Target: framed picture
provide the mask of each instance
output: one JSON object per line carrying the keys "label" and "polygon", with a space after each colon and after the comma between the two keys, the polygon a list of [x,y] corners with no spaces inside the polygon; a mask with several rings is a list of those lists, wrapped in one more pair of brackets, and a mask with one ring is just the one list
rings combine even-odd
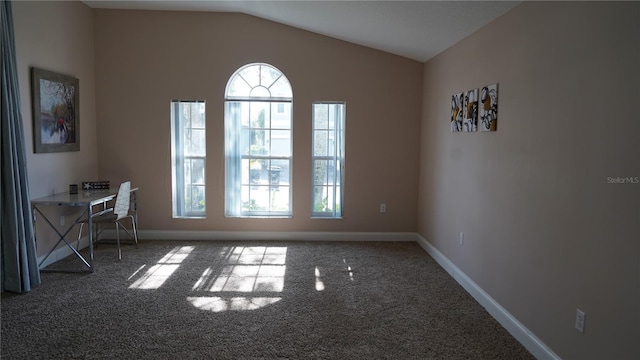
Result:
{"label": "framed picture", "polygon": [[464,104],[463,93],[456,93],[452,94],[451,103],[451,113],[450,126],[452,132],[462,132],[463,108]]}
{"label": "framed picture", "polygon": [[34,144],[34,153],[41,153],[79,151],[80,147],[79,114],[79,80],[76,78],[32,67],[32,104]]}
{"label": "framed picture", "polygon": [[498,85],[496,82],[495,84],[487,85],[482,88],[480,95],[480,102],[481,102],[479,115],[480,119],[480,127],[482,131],[497,131],[498,109]]}
{"label": "framed picture", "polygon": [[478,88],[471,90],[467,91],[464,96],[464,101],[463,128],[464,132],[475,132],[477,129],[478,105]]}

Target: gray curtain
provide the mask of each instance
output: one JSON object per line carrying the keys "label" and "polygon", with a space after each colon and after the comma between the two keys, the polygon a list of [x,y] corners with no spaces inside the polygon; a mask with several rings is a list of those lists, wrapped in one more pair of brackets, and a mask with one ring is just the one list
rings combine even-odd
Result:
{"label": "gray curtain", "polygon": [[31,220],[30,199],[27,175],[23,125],[20,109],[20,98],[17,72],[11,3],[7,1],[0,1],[1,55],[1,129],[0,136],[2,143],[0,185],[0,231],[1,235],[0,260],[1,290],[22,293],[30,291],[32,286],[40,284],[40,274],[38,266],[33,224]]}

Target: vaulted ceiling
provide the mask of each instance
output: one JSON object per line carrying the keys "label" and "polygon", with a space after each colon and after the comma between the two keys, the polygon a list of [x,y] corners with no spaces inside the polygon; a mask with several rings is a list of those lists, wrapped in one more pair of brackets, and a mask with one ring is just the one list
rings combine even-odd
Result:
{"label": "vaulted ceiling", "polygon": [[424,62],[456,43],[517,5],[520,1],[314,1],[310,0],[302,1],[169,1],[165,0],[121,1],[85,0],[86,5],[96,8],[195,11],[230,12],[243,13],[391,53]]}

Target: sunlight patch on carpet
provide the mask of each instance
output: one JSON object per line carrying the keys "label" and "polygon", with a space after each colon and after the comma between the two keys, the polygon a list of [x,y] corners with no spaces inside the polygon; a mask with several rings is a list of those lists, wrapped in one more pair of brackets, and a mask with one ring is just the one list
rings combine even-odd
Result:
{"label": "sunlight patch on carpet", "polygon": [[315,270],[315,287],[317,291],[323,291],[325,288],[324,283],[322,280],[322,275],[319,269],[316,265]]}
{"label": "sunlight patch on carpet", "polygon": [[353,268],[348,264],[346,259],[343,258],[343,262],[346,267],[347,273],[348,271],[349,279],[352,281],[356,280],[354,279]]}
{"label": "sunlight patch on carpet", "polygon": [[138,268],[131,276],[129,276],[127,280],[131,280],[133,278],[145,267],[146,267],[146,264],[144,264]]}
{"label": "sunlight patch on carpet", "polygon": [[130,289],[159,289],[179,267],[194,249],[194,246],[183,246],[181,247],[175,247],[154,265],[142,276],[129,286]]}
{"label": "sunlight patch on carpet", "polygon": [[233,311],[243,311],[254,310],[274,304],[283,299],[279,297],[232,297],[228,298],[213,296],[215,297],[187,297],[187,299],[192,305],[201,310],[216,312]]}
{"label": "sunlight patch on carpet", "polygon": [[[186,298],[192,305],[199,309],[213,312],[255,310],[275,303],[281,300],[281,297],[273,297],[268,295],[283,292],[286,270],[287,247],[243,246],[225,247],[220,254],[224,259],[224,263],[216,266],[208,267],[194,284],[192,288],[193,292],[202,292],[218,296],[192,296]],[[235,296],[245,292],[248,296]]]}
{"label": "sunlight patch on carpet", "polygon": [[193,286],[192,290],[197,291],[220,292],[241,292],[245,293],[262,292],[282,292],[284,287],[284,279],[286,271],[286,247],[264,247],[260,246],[250,247],[239,246],[226,249],[226,262],[221,270],[215,271],[211,268],[207,268]]}

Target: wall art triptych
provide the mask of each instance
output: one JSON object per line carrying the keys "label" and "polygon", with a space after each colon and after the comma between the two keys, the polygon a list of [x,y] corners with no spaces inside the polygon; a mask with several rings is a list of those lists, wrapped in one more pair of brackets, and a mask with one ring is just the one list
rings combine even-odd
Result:
{"label": "wall art triptych", "polygon": [[498,83],[485,86],[480,89],[477,88],[464,92],[452,94],[451,111],[451,132],[477,132],[478,128],[482,131],[497,131],[498,93]]}

